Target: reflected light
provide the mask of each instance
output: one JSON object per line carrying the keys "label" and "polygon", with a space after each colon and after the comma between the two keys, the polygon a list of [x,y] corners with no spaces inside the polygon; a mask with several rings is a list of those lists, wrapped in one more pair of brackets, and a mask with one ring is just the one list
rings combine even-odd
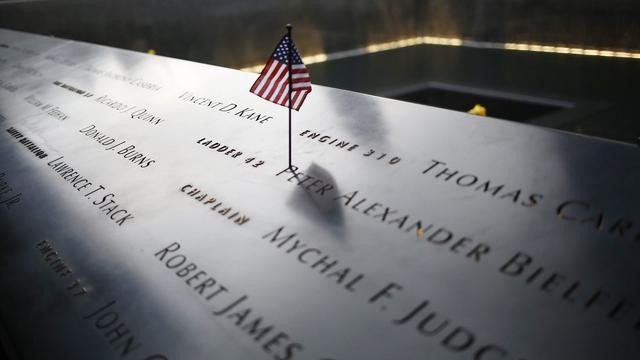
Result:
{"label": "reflected light", "polygon": [[593,56],[640,59],[640,53],[620,51],[616,51],[593,49],[589,49],[573,47],[551,46],[543,46],[532,44],[510,43],[504,44],[504,49],[511,50],[554,53]]}
{"label": "reflected light", "polygon": [[[324,53],[307,56],[302,57],[303,62],[308,65],[333,60],[369,54],[413,46],[426,44],[430,45],[459,46],[475,48],[512,50],[518,51],[538,52],[564,54],[607,57],[640,59],[640,52],[634,52],[616,51],[560,46],[556,46],[522,43],[505,43],[485,42],[469,40],[464,40],[457,38],[422,36],[381,43],[373,44],[363,47],[355,49],[330,53]],[[253,66],[243,68],[240,70],[259,73],[265,64],[260,64]]]}

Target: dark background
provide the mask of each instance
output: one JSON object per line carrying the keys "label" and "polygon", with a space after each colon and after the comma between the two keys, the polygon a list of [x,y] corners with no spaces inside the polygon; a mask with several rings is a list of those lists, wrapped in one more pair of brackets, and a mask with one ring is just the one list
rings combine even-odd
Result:
{"label": "dark background", "polygon": [[291,22],[295,27],[295,37],[298,47],[308,53],[332,52],[360,47],[369,44],[422,35],[455,37],[494,42],[529,42],[612,49],[640,49],[640,7],[637,0],[351,0],[237,0],[231,1],[209,0],[75,0],[17,2],[0,0],[0,24],[4,27],[141,51],[152,48],[162,55],[231,67],[243,67],[262,62],[284,30],[284,24]]}
{"label": "dark background", "polygon": [[[633,52],[640,52],[640,2],[636,0],[369,0],[336,1],[250,0],[222,1],[188,0],[78,0],[40,1],[0,0],[0,27],[15,29],[145,52],[152,48],[161,55],[236,68],[240,68],[263,63],[284,31],[284,23],[294,23],[294,39],[303,56],[354,49],[370,44],[428,35],[498,43],[515,42]],[[637,100],[640,81],[640,60],[429,45],[411,47],[309,65],[313,83],[326,85],[464,111],[479,102],[486,106],[491,116],[634,143],[640,135]]]}

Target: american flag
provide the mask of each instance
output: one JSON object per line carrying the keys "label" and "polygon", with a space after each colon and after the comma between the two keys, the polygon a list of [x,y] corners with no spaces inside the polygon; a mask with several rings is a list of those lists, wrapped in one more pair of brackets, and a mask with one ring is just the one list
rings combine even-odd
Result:
{"label": "american flag", "polygon": [[304,64],[295,46],[286,34],[280,41],[262,71],[260,75],[251,88],[251,92],[265,99],[288,108],[289,104],[288,90],[289,86],[288,79],[289,74],[288,63],[288,48],[290,43],[292,52],[291,56],[292,62],[292,91],[291,95],[292,109],[299,110],[307,95],[311,90],[311,84],[308,70]]}

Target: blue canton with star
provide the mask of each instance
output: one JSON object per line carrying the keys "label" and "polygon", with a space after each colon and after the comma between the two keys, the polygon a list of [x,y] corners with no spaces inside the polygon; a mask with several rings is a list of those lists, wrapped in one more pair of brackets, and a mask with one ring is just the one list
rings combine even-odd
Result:
{"label": "blue canton with star", "polygon": [[[288,48],[289,40],[288,36],[284,36],[273,53],[273,57],[278,61],[285,64],[288,64]],[[294,44],[292,42],[292,58],[293,64],[303,64],[302,60]]]}

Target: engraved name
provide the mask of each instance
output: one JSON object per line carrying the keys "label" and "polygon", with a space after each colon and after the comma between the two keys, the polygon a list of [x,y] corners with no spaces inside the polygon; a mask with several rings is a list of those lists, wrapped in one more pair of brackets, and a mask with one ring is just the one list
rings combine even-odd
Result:
{"label": "engraved name", "polygon": [[237,117],[263,124],[274,118],[272,116],[258,113],[254,109],[247,107],[242,107],[235,103],[223,102],[212,99],[206,97],[202,97],[187,91],[180,95],[178,99],[192,103],[196,105],[211,109]]}
{"label": "engraved name", "polygon": [[277,173],[277,177],[284,175],[287,181],[294,183],[315,196],[328,196],[333,201],[342,205],[347,209],[368,217],[381,224],[393,227],[402,232],[416,235],[430,245],[446,247],[452,253],[462,256],[475,262],[479,262],[490,253],[491,248],[487,243],[478,242],[467,236],[458,236],[451,230],[441,225],[431,224],[409,214],[400,212],[400,210],[376,201],[363,195],[359,190],[338,194],[334,185],[324,180],[300,172],[296,166],[292,166]]}
{"label": "engraved name", "polygon": [[47,163],[47,165],[63,179],[69,183],[95,206],[99,209],[99,212],[110,220],[114,222],[119,226],[129,223],[135,216],[120,204],[116,202],[116,194],[108,192],[107,188],[102,185],[96,185],[91,181],[84,177],[69,164],[62,160],[65,156],[61,156]]}
{"label": "engraved name", "polygon": [[100,145],[104,147],[106,151],[113,151],[117,156],[127,160],[141,168],[146,168],[156,163],[156,161],[138,150],[135,145],[130,145],[124,140],[119,142],[114,138],[99,130],[96,126],[92,124],[79,130],[80,133],[96,141]]}
{"label": "engraved name", "polygon": [[7,209],[11,209],[11,207],[20,203],[22,199],[22,193],[14,189],[14,187],[9,184],[6,178],[6,173],[2,172],[0,174],[0,204]]}
{"label": "engraved name", "polygon": [[251,303],[251,298],[245,294],[239,296],[233,292],[229,286],[220,282],[198,264],[190,259],[180,250],[182,246],[177,241],[157,251],[153,256],[180,279],[184,279],[186,286],[205,302],[215,304],[211,313],[216,322],[228,323],[235,326],[239,332],[247,336],[265,352],[275,360],[290,360],[295,358],[304,348],[302,344],[293,340],[287,332],[280,330],[273,324],[267,323],[263,315],[258,314]]}
{"label": "engraved name", "polygon": [[145,108],[136,105],[132,105],[113,98],[107,95],[104,95],[93,99],[97,102],[111,109],[115,110],[133,120],[141,121],[153,125],[158,125],[164,122],[165,119]]}
{"label": "engraved name", "polygon": [[93,66],[89,66],[83,69],[91,73],[107,78],[119,81],[124,82],[135,87],[151,91],[157,91],[161,89],[161,86],[153,83],[142,78],[136,77],[132,77],[127,75],[115,73],[111,71],[97,68]]}

